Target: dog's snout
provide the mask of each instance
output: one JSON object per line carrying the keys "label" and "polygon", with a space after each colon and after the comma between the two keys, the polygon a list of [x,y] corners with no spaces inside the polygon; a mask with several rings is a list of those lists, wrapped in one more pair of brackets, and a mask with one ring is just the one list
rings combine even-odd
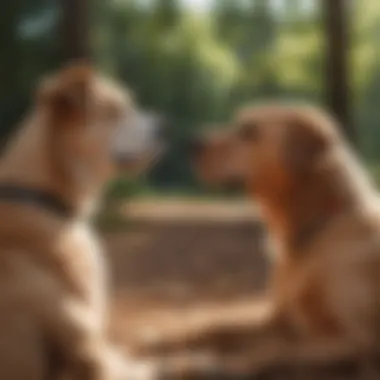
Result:
{"label": "dog's snout", "polygon": [[189,144],[189,148],[191,155],[196,156],[200,154],[203,150],[205,146],[205,142],[204,139],[198,136],[199,137],[194,137],[190,140]]}

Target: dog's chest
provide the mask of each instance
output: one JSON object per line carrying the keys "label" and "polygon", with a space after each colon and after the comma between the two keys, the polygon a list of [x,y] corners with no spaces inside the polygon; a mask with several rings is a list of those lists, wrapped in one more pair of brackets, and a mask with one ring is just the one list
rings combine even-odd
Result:
{"label": "dog's chest", "polygon": [[277,267],[274,280],[274,290],[278,305],[284,310],[290,321],[296,327],[299,332],[315,334],[331,333],[335,332],[339,328],[335,316],[331,312],[329,303],[325,293],[325,285],[320,271],[310,263],[306,261],[304,262],[287,262],[283,263]]}
{"label": "dog's chest", "polygon": [[68,289],[77,293],[77,295],[95,307],[103,309],[104,305],[107,287],[106,271],[106,265],[101,247],[96,235],[88,225],[79,222],[74,224],[63,233],[57,243],[61,258],[61,269],[60,273],[61,277],[71,289]]}
{"label": "dog's chest", "polygon": [[317,252],[309,252],[311,255],[293,260],[283,261],[277,266],[274,278],[277,301],[286,312],[293,324],[301,333],[322,335],[341,334],[348,325],[369,325],[375,302],[378,296],[376,273],[380,267],[380,260],[378,238],[369,234],[364,237],[356,236],[356,240],[349,235],[339,239],[326,241],[324,245],[316,245]]}

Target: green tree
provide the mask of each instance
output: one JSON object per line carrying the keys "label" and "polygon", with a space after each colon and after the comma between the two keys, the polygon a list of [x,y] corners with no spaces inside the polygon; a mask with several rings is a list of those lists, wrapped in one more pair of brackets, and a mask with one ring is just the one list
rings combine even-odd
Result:
{"label": "green tree", "polygon": [[22,115],[29,102],[31,89],[35,86],[36,79],[44,73],[57,66],[59,61],[57,45],[58,5],[57,1],[39,0],[31,2],[27,0],[16,0],[3,3],[2,7],[0,27],[0,38],[3,54],[0,64],[0,80],[1,84],[0,91],[0,125],[2,137],[6,139]]}

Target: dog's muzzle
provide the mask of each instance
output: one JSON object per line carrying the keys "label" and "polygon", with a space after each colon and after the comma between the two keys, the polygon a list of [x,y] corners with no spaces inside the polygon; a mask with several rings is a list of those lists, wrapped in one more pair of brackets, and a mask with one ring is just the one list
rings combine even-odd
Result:
{"label": "dog's muzzle", "polygon": [[112,149],[112,155],[117,164],[124,166],[136,163],[142,160],[155,160],[164,152],[167,141],[168,123],[161,117],[151,113],[138,113],[130,120],[122,122],[120,126],[115,134]]}

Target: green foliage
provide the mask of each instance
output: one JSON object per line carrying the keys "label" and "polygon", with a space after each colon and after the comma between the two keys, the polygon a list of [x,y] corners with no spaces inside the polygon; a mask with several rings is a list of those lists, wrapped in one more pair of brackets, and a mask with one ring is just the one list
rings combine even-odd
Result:
{"label": "green foliage", "polygon": [[59,59],[57,41],[58,37],[57,33],[58,5],[57,0],[37,0],[33,1],[25,0],[16,0],[2,3],[0,18],[0,40],[2,51],[2,58],[0,62],[0,120],[1,136],[4,141],[24,112],[29,102],[31,90],[35,84],[35,80],[43,73],[57,66]]}
{"label": "green foliage", "polygon": [[[205,124],[228,119],[237,107],[244,103],[267,98],[297,98],[323,104],[324,97],[324,36],[321,20],[321,2],[316,0],[285,0],[281,1],[253,0],[208,0],[209,10],[185,7],[183,0],[94,0],[92,42],[97,61],[104,70],[116,75],[132,89],[138,101],[143,107],[156,110],[170,118],[173,126],[170,151],[148,179],[137,182],[117,182],[110,193],[111,199],[155,189],[161,192],[198,191],[187,160],[186,142],[189,136],[202,129]],[[57,66],[60,62],[58,24],[58,0],[16,0],[2,4],[0,34],[3,56],[0,65],[1,86],[0,91],[0,125],[3,137],[7,135],[28,104],[31,89],[39,75]],[[355,2],[352,14],[352,48],[350,52],[353,101],[353,113],[359,132],[360,145],[367,157],[374,161],[380,159],[380,87],[378,42],[380,35],[380,5],[375,1]]]}
{"label": "green foliage", "polygon": [[140,182],[123,179],[119,179],[111,183],[106,194],[106,200],[110,200],[115,201],[123,200],[127,197],[131,197],[141,192],[141,186]]}

